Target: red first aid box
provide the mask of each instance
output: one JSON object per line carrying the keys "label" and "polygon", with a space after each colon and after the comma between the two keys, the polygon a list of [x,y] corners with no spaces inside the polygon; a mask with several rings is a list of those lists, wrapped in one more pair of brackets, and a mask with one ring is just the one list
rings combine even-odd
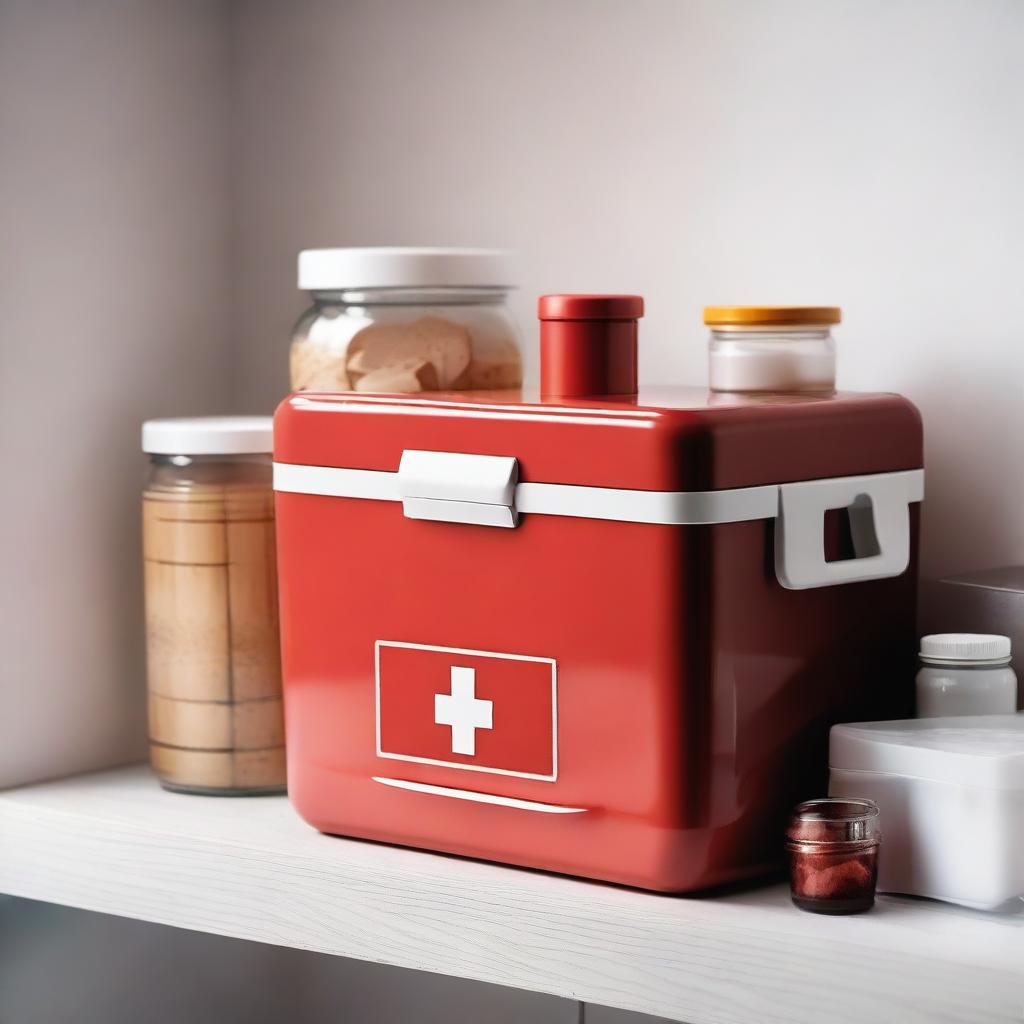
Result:
{"label": "red first aid box", "polygon": [[391,396],[295,394],[280,406],[275,422],[275,469],[289,793],[301,816],[320,830],[597,878],[662,891],[691,891],[774,870],[782,860],[784,819],[795,802],[827,792],[827,734],[833,723],[906,717],[912,709],[918,504],[923,490],[921,427],[913,405],[894,395],[732,397],[691,389],[643,389],[635,396],[553,399],[515,392]]}

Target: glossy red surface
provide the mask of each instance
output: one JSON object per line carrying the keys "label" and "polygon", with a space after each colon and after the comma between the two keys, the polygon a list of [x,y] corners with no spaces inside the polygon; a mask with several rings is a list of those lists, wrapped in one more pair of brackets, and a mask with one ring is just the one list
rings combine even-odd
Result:
{"label": "glossy red surface", "polygon": [[541,296],[537,303],[540,322],[540,392],[544,399],[577,396],[632,396],[638,391],[638,318],[643,315],[643,298],[635,295],[575,295],[554,294]]}
{"label": "glossy red surface", "polygon": [[515,456],[519,460],[520,480],[648,490],[714,490],[807,479],[912,469],[922,466],[921,423],[916,407],[898,395],[847,393],[833,395],[749,396],[710,393],[705,389],[642,387],[638,395],[599,399],[572,398],[543,401],[537,391],[459,392],[412,396],[301,393],[284,401],[275,418],[275,459],[288,463],[396,471],[405,448]]}
{"label": "glossy red surface", "polygon": [[[686,528],[526,514],[513,530],[405,519],[400,503],[280,493],[277,517],[290,796],[303,817],[324,831],[418,846],[667,891],[692,891],[773,870],[784,863],[783,832],[792,805],[826,791],[826,731],[833,722],[903,717],[911,712],[914,657],[916,564],[900,578],[802,591],[784,590],[774,575],[772,524],[763,521]],[[294,396],[277,411],[275,458],[283,462],[394,470],[405,448],[517,456],[522,480],[647,489],[711,489],[920,467],[921,429],[914,407],[894,395],[779,398],[759,401],[679,390],[642,393],[637,399],[547,404],[517,395],[399,396]],[[466,770],[467,755],[448,754],[452,765],[378,757],[375,652],[377,640],[549,659],[557,663],[557,779],[551,780]],[[500,739],[502,704],[518,676],[491,677],[486,664],[476,662],[476,697],[493,701],[494,732],[477,731],[484,766],[524,771],[545,763],[536,735],[521,749]],[[451,741],[449,727],[426,721],[430,699],[410,691],[408,702],[391,692],[382,735],[403,754],[433,756]],[[383,785],[378,777],[583,810],[566,815],[473,802]],[[383,682],[400,677],[448,693],[444,668],[415,659]],[[415,729],[392,719],[424,702]],[[829,547],[842,549],[841,523],[829,521]]]}
{"label": "glossy red surface", "polygon": [[634,395],[637,391],[637,324],[636,320],[596,321],[549,320],[541,323],[540,371],[541,393],[543,398],[604,395]]}

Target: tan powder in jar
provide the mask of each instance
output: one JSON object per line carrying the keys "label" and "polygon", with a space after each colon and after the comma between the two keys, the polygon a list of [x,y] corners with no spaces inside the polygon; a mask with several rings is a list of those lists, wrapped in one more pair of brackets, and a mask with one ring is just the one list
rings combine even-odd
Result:
{"label": "tan powder in jar", "polygon": [[411,320],[382,320],[359,328],[348,338],[343,331],[348,322],[343,318],[336,319],[337,331],[326,329],[294,340],[290,352],[291,387],[296,391],[346,391],[414,393],[423,391],[484,390],[519,387],[522,380],[522,362],[518,344],[502,319],[478,309],[467,312],[465,324],[442,316],[424,315]]}
{"label": "tan powder in jar", "polygon": [[268,460],[196,462],[184,484],[173,466],[157,471],[143,497],[143,515],[150,748],[152,765],[166,787],[203,792],[280,792],[286,781],[279,645],[273,503]]}

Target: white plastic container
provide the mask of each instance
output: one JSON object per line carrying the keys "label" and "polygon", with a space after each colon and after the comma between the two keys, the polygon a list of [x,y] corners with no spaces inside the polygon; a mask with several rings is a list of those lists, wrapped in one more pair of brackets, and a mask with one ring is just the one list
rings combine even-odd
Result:
{"label": "white plastic container", "polygon": [[959,633],[924,636],[921,641],[920,657],[922,666],[916,677],[917,713],[918,718],[975,715],[1012,714],[1017,710],[1017,678],[1010,665],[1011,641],[1007,636]]}
{"label": "white plastic container", "polygon": [[879,859],[878,890],[929,897],[980,909],[996,909],[1024,892],[1024,714],[924,719],[838,725],[830,733],[831,796],[874,800],[880,808],[883,839]]}
{"label": "white plastic container", "polygon": [[838,307],[752,306],[705,307],[704,321],[711,329],[709,348],[709,385],[713,392],[809,392],[828,393],[834,391],[836,376],[836,350],[830,327],[840,322],[841,312]]}

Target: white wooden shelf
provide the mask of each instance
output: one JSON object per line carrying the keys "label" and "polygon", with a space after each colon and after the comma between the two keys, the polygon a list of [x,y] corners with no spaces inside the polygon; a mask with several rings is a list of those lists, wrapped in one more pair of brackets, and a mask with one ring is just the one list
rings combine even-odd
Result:
{"label": "white wooden shelf", "polygon": [[667,897],[404,849],[324,836],[307,827],[282,798],[218,799],[165,793],[144,767],[130,767],[0,793],[0,892],[181,927],[507,985],[704,1024],[749,1024],[843,1022],[1021,1021],[1024,1010],[1024,912],[989,916],[927,901],[881,897],[874,911],[860,917],[826,918],[793,909],[784,886],[776,885],[710,898]]}

